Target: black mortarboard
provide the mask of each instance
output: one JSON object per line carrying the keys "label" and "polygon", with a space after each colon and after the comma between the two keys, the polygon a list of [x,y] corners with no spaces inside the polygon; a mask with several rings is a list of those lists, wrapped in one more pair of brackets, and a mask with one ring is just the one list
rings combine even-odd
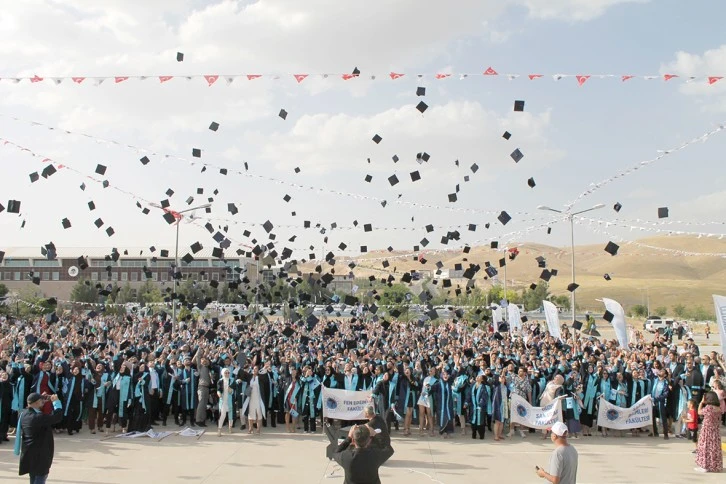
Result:
{"label": "black mortarboard", "polygon": [[94,172],[100,175],[104,175],[107,169],[107,167],[103,165],[99,164],[98,164]]}
{"label": "black mortarboard", "polygon": [[365,181],[369,183],[372,181],[372,176],[368,174],[365,177]]}
{"label": "black mortarboard", "polygon": [[346,349],[350,349],[348,350],[355,349],[357,346],[357,344],[355,340],[347,340],[345,344]]}
{"label": "black mortarboard", "polygon": [[415,172],[411,172],[410,175],[412,182],[415,182],[421,179],[421,177],[419,171],[413,171]]}
{"label": "black mortarboard", "polygon": [[418,86],[416,90],[416,95],[419,96],[425,96],[426,94],[426,88],[422,86]]}
{"label": "black mortarboard", "polygon": [[181,259],[184,263],[189,264],[194,260],[194,258],[191,254],[187,253]]}
{"label": "black mortarboard", "polygon": [[572,324],[572,328],[575,330],[581,330],[583,323],[577,320],[575,320]]}
{"label": "black mortarboard", "polygon": [[283,329],[282,334],[286,337],[290,338],[295,332],[296,331],[292,328],[288,326]]}
{"label": "black mortarboard", "polygon": [[524,111],[525,101],[523,100],[515,100],[514,103],[514,111],[516,112],[520,112]]}
{"label": "black mortarboard", "polygon": [[71,227],[72,226],[70,221],[68,218],[64,218],[62,221],[62,225],[64,229],[67,229]]}
{"label": "black mortarboard", "polygon": [[366,253],[367,251],[367,246],[361,246],[360,248],[360,252],[362,253]]}
{"label": "black mortarboard", "polygon": [[182,62],[184,59],[184,54],[181,52],[177,52],[176,57],[177,62]]}
{"label": "black mortarboard", "polygon": [[114,231],[113,227],[108,227],[106,230],[107,235],[110,237],[114,235],[115,233],[115,229]]}
{"label": "black mortarboard", "polygon": [[263,224],[263,226],[264,230],[268,233],[270,233],[274,227],[272,223],[268,220]]}
{"label": "black mortarboard", "polygon": [[479,167],[477,163],[473,163],[470,168],[470,170],[474,173],[476,173],[479,169]]}
{"label": "black mortarboard", "polygon": [[30,179],[31,182],[33,183],[39,180],[40,176],[37,172],[34,172],[29,175]]}
{"label": "black mortarboard", "polygon": [[510,133],[507,131],[506,130],[502,136],[504,139],[509,140],[511,137],[511,133]]}
{"label": "black mortarboard", "polygon": [[20,210],[21,202],[16,200],[9,200],[7,209],[8,213],[20,213]]}
{"label": "black mortarboard", "polygon": [[201,149],[195,148],[193,148],[192,151],[192,156],[197,158],[201,158]]}
{"label": "black mortarboard", "polygon": [[543,270],[539,278],[545,281],[549,281],[551,277],[551,274],[549,270],[545,269],[546,270]]}
{"label": "black mortarboard", "polygon": [[499,341],[503,340],[504,339],[502,335],[498,332],[495,332],[494,334],[494,338]]}
{"label": "black mortarboard", "polygon": [[622,206],[618,201],[613,207],[613,209],[617,212],[619,212],[621,210]]}
{"label": "black mortarboard", "polygon": [[532,290],[535,290],[537,288],[537,284],[535,283],[531,283],[529,287],[531,291]]}
{"label": "black mortarboard", "polygon": [[372,224],[368,223],[366,224],[364,224],[364,232],[368,232],[372,231]]}
{"label": "black mortarboard", "polygon": [[610,281],[611,279],[611,278],[610,274],[606,274],[608,273],[604,274],[604,276],[603,276],[606,281]]}
{"label": "black mortarboard", "polygon": [[288,113],[285,109],[281,109],[278,115],[278,116],[284,120],[286,120]]}
{"label": "black mortarboard", "polygon": [[146,156],[142,156],[144,157],[140,158],[140,162],[144,165],[147,165],[150,161],[150,159]]}
{"label": "black mortarboard", "polygon": [[201,243],[197,241],[191,247],[192,252],[195,254],[202,250],[203,248],[203,247]]}
{"label": "black mortarboard", "polygon": [[223,249],[219,247],[215,247],[212,251],[212,256],[215,258],[223,258]]}
{"label": "black mortarboard", "polygon": [[607,246],[603,249],[614,257],[617,253],[619,248],[619,246],[611,241],[606,245]]}
{"label": "black mortarboard", "polygon": [[209,341],[213,341],[216,339],[217,335],[217,333],[216,332],[212,330],[208,330],[204,335],[205,339],[206,339]]}
{"label": "black mortarboard", "polygon": [[511,219],[511,217],[506,211],[502,211],[498,217],[497,217],[500,222],[502,225],[506,225]]}
{"label": "black mortarboard", "polygon": [[570,292],[574,292],[579,286],[578,284],[574,283],[570,283],[569,285],[568,283],[567,290]]}
{"label": "black mortarboard", "polygon": [[160,252],[160,256],[164,258],[165,258],[169,256],[169,250],[165,249],[161,249]]}
{"label": "black mortarboard", "polygon": [[491,241],[490,246],[493,249],[497,249],[498,247],[498,241]]}
{"label": "black mortarboard", "polygon": [[448,201],[454,203],[452,202],[456,202],[458,198],[457,197],[456,193],[452,193],[448,195]]}
{"label": "black mortarboard", "polygon": [[54,312],[47,314],[45,318],[47,324],[48,323],[54,323],[58,321],[59,320],[56,313]]}
{"label": "black mortarboard", "polygon": [[373,136],[372,141],[377,144],[378,144],[382,141],[382,137],[379,135],[377,134]]}
{"label": "black mortarboard", "polygon": [[659,208],[658,209],[658,217],[659,219],[664,218],[668,218],[669,216],[669,211],[668,207],[661,207]]}
{"label": "black mortarboard", "polygon": [[220,125],[216,122],[212,122],[209,127],[209,129],[216,132],[218,130],[219,126]]}
{"label": "black mortarboard", "polygon": [[527,181],[527,183],[530,188],[534,188],[536,186],[536,182],[535,182],[534,178],[530,177]]}
{"label": "black mortarboard", "polygon": [[611,323],[614,318],[614,315],[610,312],[606,310],[603,316],[603,319]]}
{"label": "black mortarboard", "polygon": [[400,182],[395,174],[388,178],[388,180],[391,186],[394,186]]}
{"label": "black mortarboard", "polygon": [[[53,164],[50,164],[44,168],[41,173],[41,176],[46,179],[53,175],[53,174],[57,172],[57,170]],[[33,178],[31,174],[31,182]]]}
{"label": "black mortarboard", "polygon": [[510,154],[510,156],[515,162],[519,162],[523,157],[524,156],[520,150],[521,149],[517,148]]}
{"label": "black mortarboard", "polygon": [[428,105],[423,101],[421,101],[417,104],[416,109],[423,114],[428,108]]}

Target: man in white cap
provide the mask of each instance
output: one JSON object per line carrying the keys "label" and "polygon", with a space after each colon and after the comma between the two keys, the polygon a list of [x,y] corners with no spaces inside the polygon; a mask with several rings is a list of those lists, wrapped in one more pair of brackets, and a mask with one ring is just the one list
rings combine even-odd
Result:
{"label": "man in white cap", "polygon": [[575,484],[578,464],[578,454],[575,448],[567,443],[567,438],[568,430],[567,425],[562,422],[557,422],[550,428],[551,434],[551,440],[555,445],[555,449],[551,455],[550,464],[550,473],[546,472],[538,466],[536,466],[536,472],[538,476],[554,484]]}

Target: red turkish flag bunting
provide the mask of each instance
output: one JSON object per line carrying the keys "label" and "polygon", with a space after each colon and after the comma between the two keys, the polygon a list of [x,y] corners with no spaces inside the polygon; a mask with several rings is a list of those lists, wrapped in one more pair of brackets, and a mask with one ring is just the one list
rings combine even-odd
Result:
{"label": "red turkish flag bunting", "polygon": [[124,76],[118,76],[114,78],[116,84],[126,81],[130,77]]}
{"label": "red turkish flag bunting", "polygon": [[628,81],[629,80],[635,77],[636,76],[630,75],[623,75],[621,78],[622,82]]}
{"label": "red turkish flag bunting", "polygon": [[389,75],[393,81],[399,78],[404,76],[406,74],[400,73],[391,72]]}
{"label": "red turkish flag bunting", "polygon": [[579,86],[583,86],[586,81],[592,76],[588,75],[577,75],[576,78],[579,85]]}
{"label": "red turkish flag bunting", "polygon": [[207,81],[208,82],[208,86],[211,86],[218,80],[219,76],[217,75],[204,75],[204,77]]}
{"label": "red turkish flag bunting", "polygon": [[35,83],[43,81],[43,78],[36,75],[35,75],[30,79],[31,83]]}
{"label": "red turkish flag bunting", "polygon": [[435,76],[436,79],[443,79],[451,76],[451,74],[439,73],[438,72]]}
{"label": "red turkish flag bunting", "polygon": [[168,81],[172,79],[174,77],[172,76],[159,76],[160,83],[163,83]]}
{"label": "red turkish flag bunting", "polygon": [[246,75],[247,79],[250,80],[256,79],[262,77],[262,75]]}
{"label": "red turkish flag bunting", "polygon": [[724,77],[716,76],[710,76],[712,77],[708,77],[708,84],[711,85],[712,85],[722,79]]}
{"label": "red turkish flag bunting", "polygon": [[358,77],[358,75],[356,74],[343,74],[342,77],[343,80],[350,80],[350,79]]}
{"label": "red turkish flag bunting", "polygon": [[308,77],[308,74],[294,74],[294,76],[297,82],[300,83],[306,78]]}
{"label": "red turkish flag bunting", "polygon": [[528,75],[529,79],[532,80],[540,78],[544,77],[543,76],[542,74],[532,74]]}
{"label": "red turkish flag bunting", "polygon": [[484,72],[483,75],[498,75],[498,74],[492,67],[488,67]]}
{"label": "red turkish flag bunting", "polygon": [[672,79],[672,78],[679,77],[678,75],[670,74],[666,74],[662,77],[664,77],[664,81],[668,81]]}
{"label": "red turkish flag bunting", "polygon": [[78,84],[81,84],[85,79],[85,77],[72,77],[72,81]]}

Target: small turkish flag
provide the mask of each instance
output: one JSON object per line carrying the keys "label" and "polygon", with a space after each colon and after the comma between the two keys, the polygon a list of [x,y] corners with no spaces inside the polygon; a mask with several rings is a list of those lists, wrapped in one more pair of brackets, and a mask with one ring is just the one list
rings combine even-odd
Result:
{"label": "small turkish flag", "polygon": [[579,85],[579,86],[583,86],[586,81],[592,76],[588,75],[577,75],[576,78]]}
{"label": "small turkish flag", "polygon": [[262,77],[261,75],[246,75],[247,79],[250,80],[256,79]]}
{"label": "small turkish flag", "polygon": [[349,80],[353,78],[358,77],[358,75],[352,74],[342,74],[342,79],[345,80]]}
{"label": "small turkish flag", "polygon": [[393,81],[399,78],[404,76],[406,74],[400,73],[391,72],[389,75]]}
{"label": "small turkish flag", "polygon": [[543,77],[543,75],[541,74],[532,74],[528,75],[529,79],[532,80],[537,79]]}
{"label": "small turkish flag", "polygon": [[437,73],[435,76],[436,79],[443,79],[451,76],[451,74]]}
{"label": "small turkish flag", "polygon": [[708,77],[708,84],[711,85],[712,85],[722,79],[724,77],[716,76],[710,76],[712,77]]}
{"label": "small turkish flag", "polygon": [[43,81],[43,78],[36,75],[35,75],[30,79],[31,83],[35,83]]}
{"label": "small turkish flag", "polygon": [[128,77],[124,76],[114,77],[115,83],[120,83],[125,81],[128,80]]}
{"label": "small turkish flag", "polygon": [[622,79],[623,82],[627,81],[635,77],[636,76],[630,75],[623,75],[621,79]]}
{"label": "small turkish flag", "polygon": [[219,76],[217,75],[205,75],[204,77],[207,81],[209,86],[211,86],[218,80]]}
{"label": "small turkish flag", "polygon": [[498,73],[491,67],[487,67],[489,68],[485,70],[487,71],[484,71],[483,75],[498,75]]}
{"label": "small turkish flag", "polygon": [[85,79],[85,77],[72,77],[73,82],[78,83],[76,84],[81,84]]}
{"label": "small turkish flag", "polygon": [[668,81],[672,79],[672,78],[679,77],[678,75],[670,74],[666,74],[662,77],[664,77],[664,81]]}
{"label": "small turkish flag", "polygon": [[172,79],[174,77],[172,76],[159,76],[160,83],[163,83],[168,81]]}
{"label": "small turkish flag", "polygon": [[297,82],[300,83],[307,77],[308,77],[308,74],[294,74],[294,76]]}

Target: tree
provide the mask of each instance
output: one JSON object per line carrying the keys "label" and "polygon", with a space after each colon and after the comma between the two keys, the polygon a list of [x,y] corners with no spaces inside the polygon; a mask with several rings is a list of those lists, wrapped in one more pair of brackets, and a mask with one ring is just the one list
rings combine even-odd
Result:
{"label": "tree", "polygon": [[89,283],[91,282],[81,278],[72,289],[71,294],[71,300],[75,302],[86,303],[97,303],[99,298],[97,291],[94,286]]}
{"label": "tree", "polygon": [[666,307],[664,306],[660,306],[655,309],[655,314],[661,317],[662,317],[666,316],[668,311]]}
{"label": "tree", "polygon": [[389,305],[393,306],[403,304],[407,304],[408,301],[406,297],[410,292],[408,288],[403,284],[397,283],[399,284],[394,284],[390,287],[386,287],[379,292],[381,297],[377,305]]}
{"label": "tree", "polygon": [[686,316],[687,312],[687,308],[682,304],[678,304],[673,306],[673,313],[676,317],[680,318],[684,318]]}
{"label": "tree", "polygon": [[550,299],[552,303],[561,308],[565,310],[570,310],[571,306],[571,300],[569,296],[563,295],[558,296],[552,296]]}
{"label": "tree", "polygon": [[0,298],[1,298],[5,297],[8,293],[9,291],[6,285],[0,283]]}
{"label": "tree", "polygon": [[542,301],[549,298],[549,287],[547,283],[543,281],[538,283],[535,289],[528,288],[523,291],[521,299],[527,311],[538,310],[542,305]]}
{"label": "tree", "polygon": [[134,293],[134,291],[127,281],[122,288],[117,292],[115,297],[114,302],[118,304],[124,304],[134,302],[136,302],[136,296]]}
{"label": "tree", "polygon": [[637,304],[632,307],[632,314],[636,317],[646,317],[647,315],[648,309],[645,305],[641,304]]}
{"label": "tree", "polygon": [[137,291],[137,300],[140,302],[145,304],[163,302],[163,296],[160,289],[158,285],[147,279],[141,287]]}

